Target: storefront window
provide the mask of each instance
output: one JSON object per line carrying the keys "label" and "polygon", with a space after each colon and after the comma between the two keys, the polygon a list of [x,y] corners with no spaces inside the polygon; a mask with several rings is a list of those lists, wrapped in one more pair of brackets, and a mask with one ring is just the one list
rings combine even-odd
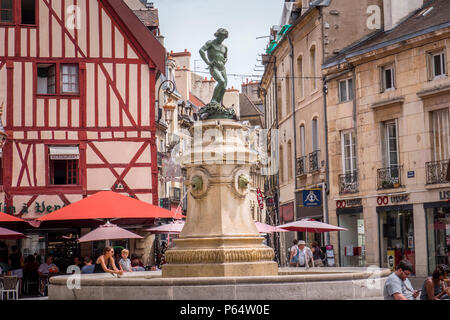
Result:
{"label": "storefront window", "polygon": [[394,270],[397,265],[401,260],[405,259],[409,261],[413,264],[413,274],[415,274],[415,252],[414,235],[413,210],[411,209],[397,208],[399,209],[391,209],[383,211],[379,211],[380,227],[380,242],[381,266],[387,268]]}
{"label": "storefront window", "polygon": [[429,269],[430,273],[440,264],[450,264],[450,207],[443,207],[439,208],[426,208],[427,220],[428,247]]}
{"label": "storefront window", "polygon": [[347,229],[347,231],[341,231],[339,236],[340,238],[340,265],[343,267],[364,267],[366,262],[365,251],[365,241],[364,220],[362,212],[357,214],[339,214],[339,226]]}
{"label": "storefront window", "polygon": [[21,240],[21,245],[20,245],[22,253],[22,254],[25,258],[29,255],[34,255],[36,254],[41,256],[43,263],[46,252],[46,240],[44,235],[36,234],[26,234],[27,238]]}

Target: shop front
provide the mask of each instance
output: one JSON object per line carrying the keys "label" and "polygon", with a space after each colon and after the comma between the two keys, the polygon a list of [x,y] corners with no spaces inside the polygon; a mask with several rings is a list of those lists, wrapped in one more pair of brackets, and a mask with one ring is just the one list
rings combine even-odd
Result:
{"label": "shop front", "polygon": [[46,255],[53,255],[53,261],[61,270],[65,270],[68,266],[73,264],[73,258],[80,255],[80,245],[77,240],[80,236],[80,229],[65,228],[67,229],[44,229],[28,230],[23,233],[28,237],[20,240],[19,247],[22,253],[25,258],[30,255],[41,256],[41,262],[44,262]]}
{"label": "shop front", "polygon": [[424,206],[426,216],[427,232],[428,263],[428,273],[431,274],[437,265],[443,264],[450,265],[450,203],[446,201],[444,202],[425,203]]}
{"label": "shop front", "polygon": [[359,199],[354,199],[338,200],[336,204],[337,209],[336,210],[339,226],[347,229],[347,231],[339,231],[339,243],[340,265],[342,267],[364,267],[366,264],[365,233],[365,227],[362,203],[362,199],[358,198]]}
{"label": "shop front", "polygon": [[[413,274],[415,274],[415,253],[414,230],[413,204],[401,205],[381,206],[377,207],[377,211],[379,224],[379,241],[380,267],[387,268],[394,270],[398,263],[404,259],[410,261],[413,266]],[[377,202],[380,203],[384,203],[381,201],[388,197],[378,197],[382,200]],[[407,196],[403,199],[407,201]]]}

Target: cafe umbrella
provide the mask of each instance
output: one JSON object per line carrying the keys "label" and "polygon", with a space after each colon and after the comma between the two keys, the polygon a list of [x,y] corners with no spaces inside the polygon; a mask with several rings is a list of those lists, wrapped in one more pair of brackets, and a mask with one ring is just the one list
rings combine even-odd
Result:
{"label": "cafe umbrella", "polygon": [[347,231],[347,229],[341,227],[328,224],[324,223],[311,219],[305,219],[277,226],[280,228],[290,231],[300,232],[319,233],[334,231]]}
{"label": "cafe umbrella", "polygon": [[0,227],[0,239],[23,239],[27,237],[23,234],[15,231]]}
{"label": "cafe umbrella", "polygon": [[121,228],[116,225],[112,224],[108,220],[107,223],[90,232],[78,239],[78,242],[82,242],[101,241],[106,240],[106,246],[110,246],[110,240],[127,239],[142,239],[143,237],[129,231],[125,229]]}
{"label": "cafe umbrella", "polygon": [[[145,230],[152,233],[159,233],[176,234],[181,233],[182,230],[184,226],[184,222],[182,221],[176,221],[169,224],[165,224],[147,229]],[[282,232],[286,232],[289,230],[286,230],[266,224],[259,222],[255,221],[255,224],[257,228],[259,233],[267,233]]]}
{"label": "cafe umbrella", "polygon": [[146,221],[157,218],[176,219],[180,219],[186,217],[177,212],[173,212],[145,202],[111,191],[102,191],[41,217],[38,220],[45,226],[52,224],[64,225],[64,223],[72,225],[77,224],[81,226],[98,226],[102,224],[107,220],[120,225],[135,224],[139,221]]}

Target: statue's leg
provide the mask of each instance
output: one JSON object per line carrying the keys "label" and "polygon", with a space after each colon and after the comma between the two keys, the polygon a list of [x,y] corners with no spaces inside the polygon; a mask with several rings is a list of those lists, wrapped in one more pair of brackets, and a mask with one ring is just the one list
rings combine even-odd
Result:
{"label": "statue's leg", "polygon": [[211,68],[210,72],[211,72],[212,77],[217,81],[217,84],[214,90],[212,101],[216,102],[220,104],[221,104],[226,88],[226,76],[224,79],[222,72],[220,71],[216,68]]}
{"label": "statue's leg", "polygon": [[224,80],[223,86],[220,95],[221,93],[221,97],[222,97],[220,102],[221,104],[225,93],[227,89],[227,85],[228,81],[227,80],[227,76],[226,69],[223,69],[221,72],[221,74]]}

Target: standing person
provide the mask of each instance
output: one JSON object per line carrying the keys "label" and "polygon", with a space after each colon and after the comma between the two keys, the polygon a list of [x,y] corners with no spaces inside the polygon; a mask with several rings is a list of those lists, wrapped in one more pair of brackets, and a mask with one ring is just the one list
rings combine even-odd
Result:
{"label": "standing person", "polygon": [[319,245],[317,241],[313,241],[311,245],[311,250],[313,254],[314,265],[317,267],[322,267],[323,265],[322,257],[323,255],[323,251],[321,250]]}
{"label": "standing person", "polygon": [[293,245],[289,250],[290,253],[289,262],[290,267],[298,267],[299,265],[299,255],[298,240],[296,239],[293,240]]}
{"label": "standing person", "polygon": [[315,266],[314,263],[314,259],[313,254],[310,248],[306,246],[306,242],[302,240],[301,239],[298,243],[299,253],[299,261],[298,263],[300,267],[304,267],[307,269],[309,268],[309,264],[311,263],[313,268]]}
{"label": "standing person", "polygon": [[104,254],[97,258],[96,263],[94,269],[94,273],[105,273],[118,274],[119,276],[123,275],[123,271],[117,269],[114,259],[114,250],[110,247],[105,247],[103,253]]}
{"label": "standing person", "polygon": [[2,255],[0,255],[0,268],[1,268],[3,272],[7,272],[9,269],[9,268],[8,264],[4,262],[5,257]]}
{"label": "standing person", "polygon": [[93,265],[93,261],[91,257],[87,256],[84,258],[85,264],[81,269],[81,273],[84,274],[90,274],[94,273],[94,270],[95,266]]}
{"label": "standing person", "polygon": [[450,294],[450,288],[446,288],[444,280],[445,276],[445,267],[441,265],[436,268],[432,274],[432,276],[426,279],[423,286],[422,291],[420,298],[422,300],[441,300],[445,296]]}
{"label": "standing person", "polygon": [[133,271],[131,265],[131,260],[128,258],[129,252],[127,249],[123,249],[121,253],[121,257],[122,257],[119,262],[120,269],[126,272],[131,272]]}
{"label": "standing person", "polygon": [[[407,279],[413,270],[412,264],[407,260],[403,260],[398,263],[395,271],[386,279],[384,290],[384,300],[409,300],[405,291],[409,291],[406,286],[410,286],[411,288],[409,280]],[[419,291],[413,291],[412,294],[412,298],[416,298],[419,294]],[[408,281],[405,286],[406,279]]]}

